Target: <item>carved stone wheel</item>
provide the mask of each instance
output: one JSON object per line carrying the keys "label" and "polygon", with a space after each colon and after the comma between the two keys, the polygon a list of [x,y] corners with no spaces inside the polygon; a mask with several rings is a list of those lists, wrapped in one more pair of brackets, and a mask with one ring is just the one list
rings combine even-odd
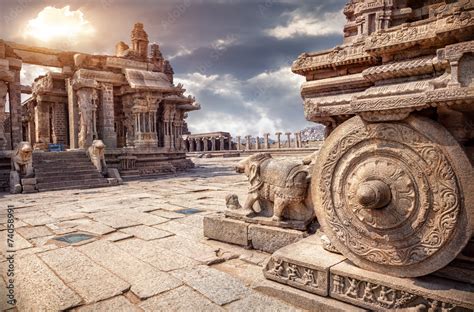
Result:
{"label": "carved stone wheel", "polygon": [[402,277],[412,277],[426,275],[443,267],[453,260],[467,243],[472,233],[474,202],[474,176],[471,165],[463,150],[451,135],[440,125],[428,119],[412,116],[400,122],[367,123],[357,115],[336,128],[326,140],[319,154],[314,168],[311,191],[317,217],[324,232],[339,251],[355,264],[366,269]]}

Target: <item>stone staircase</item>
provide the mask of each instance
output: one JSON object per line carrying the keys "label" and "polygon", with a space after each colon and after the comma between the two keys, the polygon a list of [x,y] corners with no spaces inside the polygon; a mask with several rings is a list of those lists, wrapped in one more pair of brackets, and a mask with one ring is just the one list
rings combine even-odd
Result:
{"label": "stone staircase", "polygon": [[35,174],[37,181],[37,189],[41,191],[93,188],[109,186],[108,180],[99,173],[89,159],[84,151],[69,151],[65,152],[33,152],[33,165],[35,169]]}
{"label": "stone staircase", "polygon": [[8,192],[9,190],[9,179],[11,168],[11,161],[10,156],[4,155],[5,154],[0,154],[0,192]]}

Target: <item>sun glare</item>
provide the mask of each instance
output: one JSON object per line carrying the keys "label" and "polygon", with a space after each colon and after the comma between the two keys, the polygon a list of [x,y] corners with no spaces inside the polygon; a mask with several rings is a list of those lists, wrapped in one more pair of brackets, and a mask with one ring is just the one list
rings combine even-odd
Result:
{"label": "sun glare", "polygon": [[24,34],[28,37],[32,37],[44,42],[47,42],[55,40],[64,40],[77,41],[79,38],[86,37],[93,35],[95,31],[91,24],[84,18],[84,14],[79,10],[71,11],[69,6],[66,6],[62,9],[49,6],[43,9],[35,18],[28,21]]}

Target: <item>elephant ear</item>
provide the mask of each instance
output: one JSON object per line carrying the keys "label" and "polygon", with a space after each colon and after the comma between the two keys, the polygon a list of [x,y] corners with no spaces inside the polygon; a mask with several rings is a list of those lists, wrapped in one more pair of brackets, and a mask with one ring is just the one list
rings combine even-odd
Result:
{"label": "elephant ear", "polygon": [[250,187],[249,191],[251,192],[254,191],[259,188],[262,184],[261,180],[260,179],[260,165],[257,163],[253,163],[250,165],[249,172],[249,179]]}

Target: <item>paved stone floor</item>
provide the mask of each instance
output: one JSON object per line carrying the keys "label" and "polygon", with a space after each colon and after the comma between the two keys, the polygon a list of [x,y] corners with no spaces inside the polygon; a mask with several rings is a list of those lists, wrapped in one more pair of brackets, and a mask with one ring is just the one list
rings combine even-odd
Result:
{"label": "paved stone floor", "polygon": [[[129,182],[120,186],[98,189],[61,191],[22,195],[0,194],[0,263],[3,280],[0,277],[0,307],[7,307],[5,289],[7,279],[6,242],[6,207],[13,204],[15,219],[15,241],[14,284],[18,311],[53,311],[67,309],[78,311],[296,311],[298,309],[284,302],[257,292],[254,287],[266,282],[263,277],[262,266],[268,254],[208,240],[203,236],[202,221],[204,215],[223,210],[225,206],[224,196],[229,193],[237,193],[242,203],[245,199],[247,186],[246,178],[233,172],[232,167],[240,158],[195,159],[197,167],[189,172],[172,176]],[[84,233],[94,236],[87,240],[71,244],[53,239],[70,233]]]}

